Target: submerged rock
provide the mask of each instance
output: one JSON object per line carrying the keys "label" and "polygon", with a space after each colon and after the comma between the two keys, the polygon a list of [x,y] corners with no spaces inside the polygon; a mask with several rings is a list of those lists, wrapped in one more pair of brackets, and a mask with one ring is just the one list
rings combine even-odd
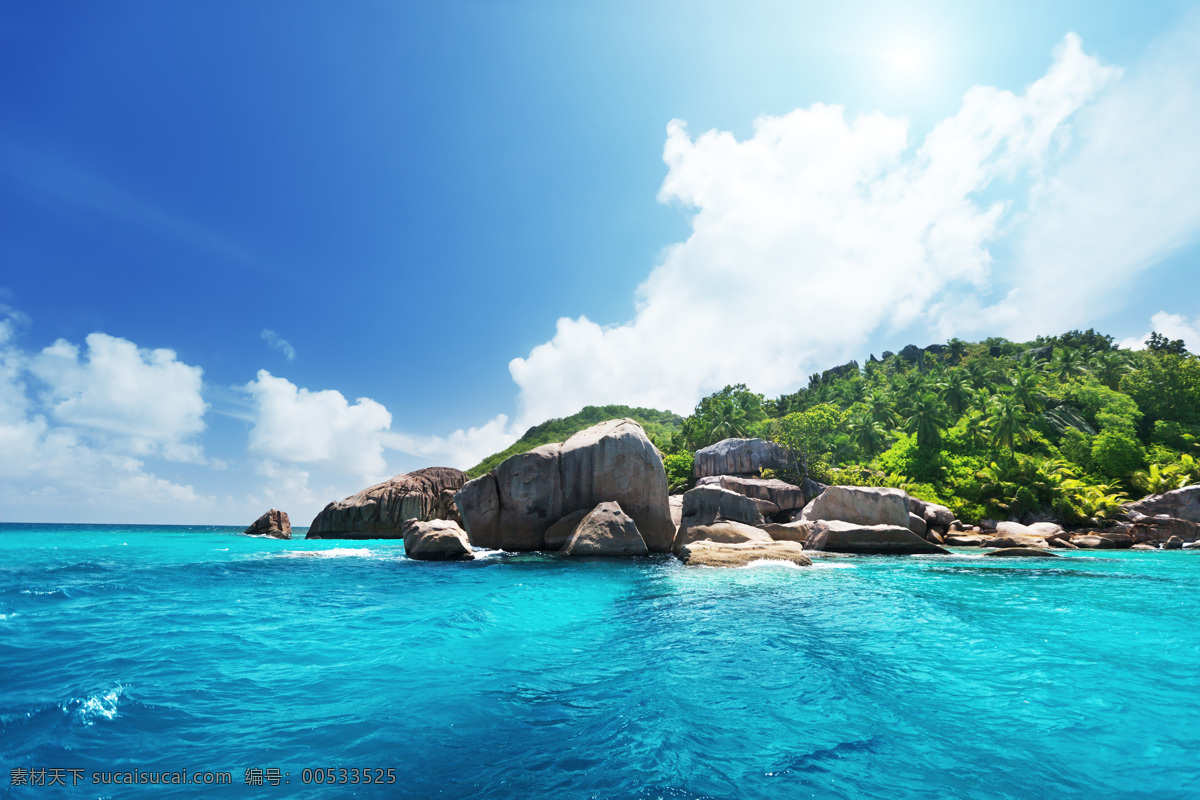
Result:
{"label": "submerged rock", "polygon": [[272,508],[261,516],[244,531],[244,535],[265,536],[281,539],[291,539],[291,527],[289,518],[286,512]]}
{"label": "submerged rock", "polygon": [[815,523],[806,543],[807,549],[839,553],[893,555],[944,554],[948,551],[921,538],[905,527],[893,525],[864,525],[838,520],[823,520]]}
{"label": "submerged rock", "polygon": [[983,555],[990,557],[1022,557],[1055,558],[1060,557],[1059,555],[1044,549],[1023,547],[1009,547],[991,551]]}
{"label": "submerged rock", "polygon": [[443,561],[458,560],[472,560],[474,555],[466,534],[458,524],[452,520],[437,519],[426,521],[412,519],[405,522],[403,539],[406,556],[415,560]]}
{"label": "submerged rock", "polygon": [[398,476],[337,502],[329,503],[314,519],[305,538],[312,539],[403,539],[403,523],[407,520],[458,519],[453,493],[463,485],[466,475],[459,470],[445,467],[431,467]]}
{"label": "submerged rock", "polygon": [[618,502],[607,502],[599,504],[582,518],[561,551],[566,556],[646,556],[649,551],[632,518],[623,512]]}
{"label": "submerged rock", "polygon": [[669,552],[675,533],[668,502],[667,480],[661,457],[638,423],[630,419],[609,420],[576,433],[564,443],[546,445],[505,460],[491,472],[464,485],[455,497],[471,542],[477,546],[516,551],[542,550],[546,547],[545,534],[552,525],[570,513],[614,500],[631,517],[650,552]]}
{"label": "submerged rock", "polygon": [[681,561],[687,566],[734,567],[744,567],[756,561],[784,561],[803,566],[811,566],[812,562],[799,544],[792,542],[749,542],[733,544],[708,541],[699,541],[685,546],[678,555]]}

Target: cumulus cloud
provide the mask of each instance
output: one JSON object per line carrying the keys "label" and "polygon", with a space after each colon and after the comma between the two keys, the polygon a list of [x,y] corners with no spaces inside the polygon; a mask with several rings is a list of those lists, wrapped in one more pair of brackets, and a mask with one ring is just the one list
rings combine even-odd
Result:
{"label": "cumulus cloud", "polygon": [[76,345],[60,339],[30,360],[29,371],[47,385],[40,397],[59,423],[87,431],[113,449],[139,456],[157,456],[176,461],[202,461],[200,447],[191,440],[204,429],[203,417],[207,406],[201,395],[202,369],[180,362],[170,349],[141,349],[130,341],[100,333],[87,335],[85,353]]}
{"label": "cumulus cloud", "polygon": [[388,434],[384,441],[389,448],[443,464],[466,470],[487,456],[504,449],[520,436],[510,429],[508,415],[500,414],[483,425],[455,431],[447,436],[416,436],[399,433]]}
{"label": "cumulus cloud", "polygon": [[312,391],[297,386],[284,378],[276,377],[266,370],[259,370],[256,379],[244,386],[255,406],[255,422],[249,436],[249,451],[267,460],[297,464],[321,464],[340,473],[379,479],[385,476],[387,467],[383,454],[383,434],[390,428],[392,416],[384,406],[369,398],[358,398],[353,405],[337,390]]}
{"label": "cumulus cloud", "polygon": [[261,333],[261,338],[268,343],[269,346],[275,349],[280,350],[288,361],[294,360],[296,354],[293,346],[273,330],[269,329],[263,329]]}
{"label": "cumulus cloud", "polygon": [[636,316],[628,323],[605,327],[584,317],[559,319],[554,337],[509,365],[518,387],[521,425],[572,412],[585,405],[618,402],[687,412],[699,397],[730,382],[744,382],[767,394],[795,389],[812,369],[857,356],[872,332],[920,324],[935,328],[946,313],[945,299],[965,291],[975,297],[990,290],[994,275],[990,246],[1011,216],[1011,200],[980,204],[979,194],[996,182],[1007,189],[1037,181],[1069,140],[1068,120],[1119,73],[1084,53],[1078,36],[1070,35],[1058,46],[1047,74],[1019,94],[986,87],[971,88],[957,114],[937,124],[914,152],[910,147],[907,121],[872,112],[848,120],[841,106],[819,105],[756,121],[752,138],[740,142],[727,132],[711,131],[693,138],[681,120],[670,123],[663,157],[669,169],[658,199],[693,209],[691,237],[671,248],[639,289]]}
{"label": "cumulus cloud", "polygon": [[[211,501],[190,486],[168,481],[148,471],[137,453],[187,459],[199,457],[199,448],[187,439],[202,428],[203,402],[198,408],[187,390],[194,376],[198,391],[199,369],[178,363],[171,351],[145,351],[122,339],[89,339],[89,354],[81,363],[77,349],[62,341],[31,357],[15,343],[14,329],[28,324],[28,319],[0,308],[0,432],[0,507],[19,517],[47,519],[129,519],[147,514],[178,518],[180,513],[211,507]],[[147,410],[154,397],[164,397],[175,412]],[[133,396],[134,412],[124,413],[114,407],[122,396]],[[42,378],[47,387],[39,394],[29,384],[30,377]],[[132,418],[139,409],[150,414],[140,422]],[[150,400],[138,393],[151,392]]]}
{"label": "cumulus cloud", "polygon": [[1145,343],[1152,332],[1157,332],[1171,340],[1182,339],[1190,352],[1196,352],[1200,347],[1200,316],[1194,320],[1189,320],[1182,315],[1161,311],[1154,314],[1151,318],[1151,328],[1139,337],[1131,337],[1120,342],[1119,347],[1136,350],[1145,349]]}

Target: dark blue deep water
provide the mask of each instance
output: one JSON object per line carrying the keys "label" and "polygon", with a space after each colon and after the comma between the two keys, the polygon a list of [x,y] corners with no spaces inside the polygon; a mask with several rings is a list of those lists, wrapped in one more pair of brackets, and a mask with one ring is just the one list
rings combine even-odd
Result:
{"label": "dark blue deep water", "polygon": [[[16,797],[844,798],[1200,798],[1200,551],[1090,553],[1050,561],[994,560],[966,554],[948,557],[830,559],[810,568],[687,569],[668,558],[568,563],[544,557],[494,555],[467,565],[408,561],[400,543],[256,540],[219,528],[0,525],[0,794]],[[92,771],[230,771],[234,785],[127,788],[90,784]],[[392,768],[395,784],[316,786],[302,784],[305,768]],[[64,789],[11,787],[12,769],[85,769],[81,785]],[[247,768],[277,768],[289,783],[253,789],[243,785]]]}

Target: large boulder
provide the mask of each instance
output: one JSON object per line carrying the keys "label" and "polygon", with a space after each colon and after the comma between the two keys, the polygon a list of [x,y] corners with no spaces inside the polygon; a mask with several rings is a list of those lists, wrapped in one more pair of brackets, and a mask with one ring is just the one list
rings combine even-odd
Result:
{"label": "large boulder", "polygon": [[244,535],[261,536],[282,539],[291,539],[291,525],[287,513],[272,508],[254,522],[244,531]]}
{"label": "large boulder", "polygon": [[1200,524],[1200,483],[1160,494],[1149,496],[1141,500],[1125,504],[1122,508],[1128,513],[1132,512],[1150,517],[1162,515]]}
{"label": "large boulder", "polygon": [[618,502],[605,502],[598,505],[583,517],[560,552],[568,556],[646,556],[649,551],[632,518],[624,513]]}
{"label": "large boulder", "polygon": [[1200,523],[1163,515],[1152,517],[1141,517],[1131,526],[1129,532],[1136,543],[1163,543],[1173,537],[1177,537],[1184,541],[1192,541],[1200,539]]}
{"label": "large boulder", "polygon": [[669,510],[673,525],[677,531],[682,521],[683,494],[669,496]]}
{"label": "large boulder", "polygon": [[748,542],[737,544],[698,541],[685,546],[678,555],[681,561],[688,566],[732,567],[743,567],[758,561],[783,561],[802,566],[811,566],[812,561],[804,552],[803,547],[797,543],[780,541],[762,542]]}
{"label": "large boulder", "polygon": [[510,457],[486,475],[466,483],[455,497],[471,542],[477,546],[515,551],[544,550],[546,533],[552,524],[574,511],[589,510],[602,503],[614,501],[631,517],[650,552],[669,552],[675,533],[668,502],[667,480],[661,457],[638,423],[628,418],[604,422],[579,432],[561,444],[547,444],[526,453]]}
{"label": "large boulder", "polygon": [[411,519],[404,523],[404,542],[405,554],[410,558],[417,560],[441,561],[458,560],[472,560],[474,555],[466,534],[458,524],[452,520],[437,519],[426,521]]}
{"label": "large boulder", "polygon": [[922,538],[927,538],[928,525],[924,517],[910,512],[908,514],[908,522],[907,527],[914,533]]}
{"label": "large boulder", "polygon": [[952,533],[944,537],[945,544],[949,546],[968,547],[981,547],[986,545],[990,537],[986,537],[976,534],[956,533]]}
{"label": "large boulder", "polygon": [[773,442],[761,439],[742,439],[730,438],[699,450],[695,453],[694,473],[697,478],[728,475],[757,475],[765,468],[774,469],[789,469],[792,465],[792,460],[785,448]]}
{"label": "large boulder", "polygon": [[681,528],[676,538],[673,550],[677,555],[687,545],[700,541],[708,541],[722,543],[769,542],[775,539],[767,532],[759,528],[734,521],[723,520],[705,524]]}
{"label": "large boulder", "polygon": [[804,544],[812,530],[814,523],[806,521],[796,521],[787,523],[765,523],[757,527],[769,534],[771,538],[777,541],[792,541]]}
{"label": "large boulder", "polygon": [[714,485],[696,486],[684,494],[683,499],[681,521],[674,541],[678,543],[678,536],[685,533],[687,528],[698,525],[705,525],[727,520],[754,526],[762,524],[764,519],[756,504],[752,499],[745,496]]}
{"label": "large boulder", "polygon": [[430,467],[394,477],[342,500],[328,504],[313,520],[306,535],[307,539],[397,539],[403,537],[404,520],[458,519],[453,494],[463,486],[466,476],[460,470],[444,467]]}
{"label": "large boulder", "polygon": [[742,476],[721,475],[702,478],[697,481],[697,485],[716,485],[754,499],[764,517],[774,516],[780,513],[803,509],[807,502],[804,491],[801,487],[792,485],[777,479],[767,479]]}
{"label": "large boulder", "polygon": [[573,535],[577,526],[591,510],[587,509],[579,509],[563,517],[548,528],[544,536],[544,550],[559,551]]}
{"label": "large boulder", "polygon": [[894,525],[865,525],[839,520],[822,520],[815,523],[806,543],[807,550],[860,554],[899,555],[932,554],[948,554],[946,550],[921,538],[905,527]]}
{"label": "large boulder", "polygon": [[804,508],[802,518],[811,521],[834,520],[866,526],[885,525],[907,528],[909,523],[908,496],[900,489],[884,487],[830,486]]}

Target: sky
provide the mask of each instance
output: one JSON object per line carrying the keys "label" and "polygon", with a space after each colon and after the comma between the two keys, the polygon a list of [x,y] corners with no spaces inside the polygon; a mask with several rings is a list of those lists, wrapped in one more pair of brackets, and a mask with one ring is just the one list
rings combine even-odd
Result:
{"label": "sky", "polygon": [[1001,336],[1020,340],[1093,326],[1136,348],[1153,329],[1200,348],[1200,13],[1197,3],[413,2],[45,3],[16,1],[0,5],[0,521],[245,524],[275,506],[303,527],[322,506],[395,474],[436,464],[465,468],[514,441],[530,426],[593,404],[619,403],[688,413],[702,396],[734,382],[771,396],[803,387],[811,373],[907,345]]}

